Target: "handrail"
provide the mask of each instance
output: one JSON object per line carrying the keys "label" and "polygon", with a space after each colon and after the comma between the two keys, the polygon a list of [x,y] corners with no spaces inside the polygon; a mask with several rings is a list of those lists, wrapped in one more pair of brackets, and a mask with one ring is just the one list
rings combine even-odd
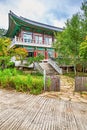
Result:
{"label": "handrail", "polygon": [[33,63],[35,64],[35,68],[42,74],[44,74],[44,69],[40,66],[38,62]]}
{"label": "handrail", "polygon": [[50,59],[48,59],[48,63],[60,74],[62,74],[62,70],[56,63],[56,62]]}

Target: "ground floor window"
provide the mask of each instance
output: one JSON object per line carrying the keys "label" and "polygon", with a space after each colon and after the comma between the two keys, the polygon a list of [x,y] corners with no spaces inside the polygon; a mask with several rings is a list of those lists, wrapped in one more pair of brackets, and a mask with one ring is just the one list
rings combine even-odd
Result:
{"label": "ground floor window", "polygon": [[33,57],[34,56],[34,52],[28,52],[28,57]]}
{"label": "ground floor window", "polygon": [[28,56],[26,57],[35,57],[39,55],[40,54],[44,56],[44,59],[47,55],[47,58],[55,58],[55,50],[52,48],[48,48],[36,47],[37,48],[33,47],[29,47],[25,46],[24,49],[25,47],[28,51]]}
{"label": "ground floor window", "polygon": [[54,58],[54,53],[55,53],[54,49],[47,49],[49,58]]}

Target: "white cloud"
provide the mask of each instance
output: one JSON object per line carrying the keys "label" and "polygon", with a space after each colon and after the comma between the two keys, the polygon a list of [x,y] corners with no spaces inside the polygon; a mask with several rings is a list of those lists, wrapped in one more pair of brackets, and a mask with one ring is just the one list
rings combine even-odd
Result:
{"label": "white cloud", "polygon": [[7,28],[8,27],[7,22],[6,22],[8,18],[4,15],[6,14],[0,14],[0,28]]}
{"label": "white cloud", "polygon": [[[8,27],[8,12],[7,11],[5,12],[5,11],[3,11],[3,10],[6,10],[6,8],[3,8],[3,10],[2,10],[2,7],[0,6],[0,28],[7,28]],[[6,13],[7,12],[7,14]]]}
{"label": "white cloud", "polygon": [[[6,28],[7,30],[8,26],[8,16],[9,10],[11,10],[16,14],[19,16],[20,16],[20,15],[29,19],[44,23],[52,25],[59,27],[63,27],[66,20],[66,19],[71,17],[72,15],[72,14],[76,13],[79,9],[78,1],[76,5],[74,4],[74,6],[70,5],[71,1],[72,0],[61,0],[61,3],[60,0],[54,0],[56,1],[52,0],[49,1],[45,0],[13,0],[15,1],[11,0],[7,0],[6,4],[4,1],[4,0],[2,1],[4,2],[0,2],[0,28]],[[74,0],[73,0],[73,2],[76,1]],[[83,0],[78,0],[81,1]]]}
{"label": "white cloud", "polygon": [[[24,14],[27,16],[28,15],[36,17],[37,16],[42,17],[42,16],[44,13],[46,9],[44,5],[44,4],[37,0],[30,1],[28,0],[24,0],[26,1],[22,0],[20,6],[19,4],[19,9],[22,10],[23,10]],[[26,13],[25,11],[26,9]]]}
{"label": "white cloud", "polygon": [[59,20],[55,19],[54,21],[53,19],[53,25],[57,27],[64,27],[65,25],[65,20],[63,19],[64,20]]}

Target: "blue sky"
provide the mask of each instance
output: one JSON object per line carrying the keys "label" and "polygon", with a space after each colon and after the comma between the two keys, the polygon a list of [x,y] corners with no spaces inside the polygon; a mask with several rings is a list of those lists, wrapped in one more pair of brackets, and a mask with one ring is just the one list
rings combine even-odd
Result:
{"label": "blue sky", "polygon": [[8,14],[10,9],[12,11],[19,16],[22,16],[32,20],[47,24],[59,27],[64,27],[65,25],[66,20],[72,17],[72,15],[80,11],[81,4],[83,0],[0,0],[0,28],[4,28],[7,29],[8,27]]}

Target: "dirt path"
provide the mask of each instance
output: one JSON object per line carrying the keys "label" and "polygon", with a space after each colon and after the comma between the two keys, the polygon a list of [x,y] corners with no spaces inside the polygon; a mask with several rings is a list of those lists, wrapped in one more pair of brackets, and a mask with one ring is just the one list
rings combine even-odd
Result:
{"label": "dirt path", "polygon": [[46,92],[43,94],[41,95],[48,97],[59,98],[65,100],[73,101],[78,102],[83,102],[87,103],[87,93],[83,93],[83,94],[79,92],[77,93],[78,92],[74,92],[75,80],[74,79],[67,76],[61,75],[60,78],[60,84],[61,88],[60,86],[60,92]]}

